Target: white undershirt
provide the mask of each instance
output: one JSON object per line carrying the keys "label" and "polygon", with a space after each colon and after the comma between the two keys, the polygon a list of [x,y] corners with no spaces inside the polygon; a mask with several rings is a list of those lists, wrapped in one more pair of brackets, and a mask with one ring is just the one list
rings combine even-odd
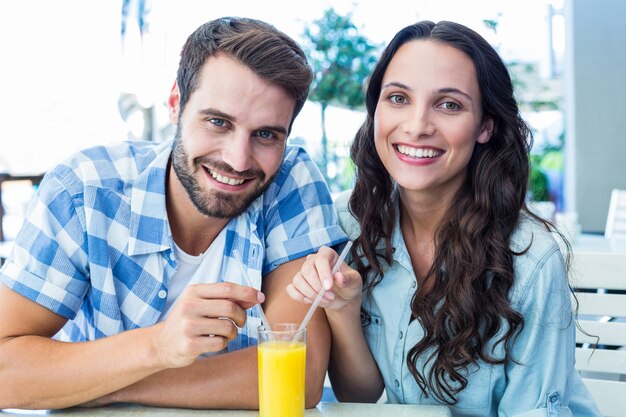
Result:
{"label": "white undershirt", "polygon": [[174,243],[174,254],[178,265],[176,270],[170,278],[167,300],[165,307],[159,321],[164,320],[169,314],[173,306],[186,287],[192,284],[201,283],[216,283],[221,281],[222,271],[223,254],[225,245],[226,227],[222,230],[204,253],[198,256],[194,256],[186,253]]}

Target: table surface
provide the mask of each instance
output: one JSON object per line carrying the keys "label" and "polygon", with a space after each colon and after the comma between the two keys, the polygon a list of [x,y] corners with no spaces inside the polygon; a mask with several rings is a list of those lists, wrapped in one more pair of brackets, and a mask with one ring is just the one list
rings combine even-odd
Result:
{"label": "table surface", "polygon": [[[61,417],[65,416],[104,417],[116,417],[127,416],[140,417],[144,416],[169,417],[181,416],[212,417],[252,417],[259,416],[259,411],[241,410],[201,410],[166,408],[159,408],[136,405],[112,405],[107,407],[95,408],[77,408],[54,411],[40,411],[34,412],[11,410],[0,412],[0,416],[29,416],[48,415]],[[448,407],[440,406],[414,405],[382,404],[340,403],[328,403],[320,403],[316,408],[305,410],[305,417],[377,417],[382,416],[405,417],[441,417],[452,416]]]}
{"label": "table surface", "polygon": [[[259,411],[241,410],[202,410],[167,408],[161,408],[123,404],[91,409],[83,408],[77,408],[55,411],[36,411],[12,410],[0,411],[0,416],[28,416],[49,415],[61,417],[65,416],[108,417],[134,416],[138,417],[149,416],[172,417],[176,416],[237,417],[252,417],[259,416]],[[395,417],[439,417],[452,416],[449,408],[442,406],[349,403],[321,403],[315,408],[306,410],[305,417],[376,417],[389,415]],[[573,251],[596,252],[626,253],[626,239],[606,239],[601,235],[582,234],[578,236],[573,245]]]}

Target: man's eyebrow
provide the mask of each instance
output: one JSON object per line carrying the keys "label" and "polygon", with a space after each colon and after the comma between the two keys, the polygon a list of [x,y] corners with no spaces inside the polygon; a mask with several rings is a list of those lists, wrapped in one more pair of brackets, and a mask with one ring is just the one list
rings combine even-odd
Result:
{"label": "man's eyebrow", "polygon": [[233,116],[212,108],[206,108],[208,109],[203,109],[199,111],[200,114],[206,116],[213,116],[230,120],[235,121],[237,119]]}
{"label": "man's eyebrow", "polygon": [[[212,108],[205,109],[199,110],[199,114],[206,116],[216,117],[226,119],[231,121],[236,122],[236,118],[233,116]],[[287,135],[287,130],[284,126],[276,125],[269,125],[265,126],[262,126],[255,130],[269,130],[278,133]]]}
{"label": "man's eyebrow", "polygon": [[265,126],[258,129],[256,130],[268,130],[273,131],[277,133],[283,134],[287,135],[287,131],[285,127],[278,125],[274,125],[276,126]]}

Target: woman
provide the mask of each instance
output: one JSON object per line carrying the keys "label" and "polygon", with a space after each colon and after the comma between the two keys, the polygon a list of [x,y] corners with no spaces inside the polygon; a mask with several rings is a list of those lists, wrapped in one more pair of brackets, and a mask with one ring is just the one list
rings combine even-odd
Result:
{"label": "woman", "polygon": [[507,69],[494,49],[477,33],[456,23],[424,21],[402,29],[386,48],[369,81],[366,98],[367,118],[356,136],[350,152],[358,171],[352,194],[339,197],[337,204],[343,227],[353,240],[351,268],[346,264],[331,278],[331,267],[338,255],[327,247],[310,256],[287,290],[296,301],[311,302],[322,287],[329,290],[320,305],[325,308],[334,337],[329,372],[337,398],[347,401],[377,401],[384,388],[389,402],[451,405],[454,415],[594,416],[600,415],[574,367],[575,327],[565,264],[548,224],[529,212],[525,204],[529,167],[530,131],[520,115]]}

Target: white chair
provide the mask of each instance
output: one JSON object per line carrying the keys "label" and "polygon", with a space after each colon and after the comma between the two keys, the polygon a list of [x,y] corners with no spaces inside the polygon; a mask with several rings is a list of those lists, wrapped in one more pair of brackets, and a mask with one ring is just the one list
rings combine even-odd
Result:
{"label": "white chair", "polygon": [[619,236],[626,237],[626,190],[613,189],[612,191],[605,229],[605,237],[610,238]]}
{"label": "white chair", "polygon": [[586,384],[604,416],[625,416],[626,380],[626,318],[626,253],[575,252],[574,258],[572,283],[578,302],[579,325],[587,335],[577,329],[576,367],[581,373]]}
{"label": "white chair", "polygon": [[6,258],[7,260],[9,256],[10,255],[13,244],[13,242],[0,241],[0,265],[1,267],[4,262]]}

